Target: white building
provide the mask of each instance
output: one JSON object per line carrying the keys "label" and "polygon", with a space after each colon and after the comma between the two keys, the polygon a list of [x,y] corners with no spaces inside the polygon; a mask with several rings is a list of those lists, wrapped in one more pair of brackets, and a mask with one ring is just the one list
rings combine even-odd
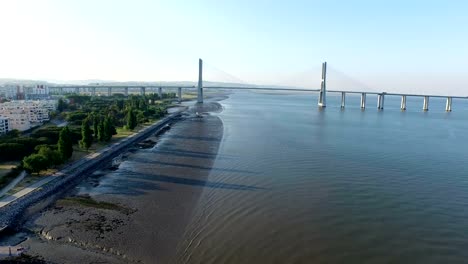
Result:
{"label": "white building", "polygon": [[9,130],[18,129],[16,130],[22,131],[27,130],[33,127],[40,125],[44,122],[49,120],[49,112],[55,110],[57,106],[57,102],[53,100],[46,100],[42,101],[13,101],[0,104],[0,114],[4,117],[8,118]]}
{"label": "white building", "polygon": [[34,85],[36,86],[26,88],[26,96],[25,94],[26,99],[31,100],[42,100],[50,98],[50,91],[47,85],[40,84],[42,85]]}
{"label": "white building", "polygon": [[37,105],[50,111],[54,111],[56,110],[58,105],[58,101],[56,100],[41,100],[39,101],[35,101],[35,102]]}
{"label": "white building", "polygon": [[17,100],[46,100],[50,98],[50,90],[48,86],[43,84],[35,85],[31,85],[9,84],[0,87],[0,97],[2,94],[5,98]]}
{"label": "white building", "polygon": [[6,97],[4,98],[11,99],[17,99],[17,86],[10,85],[6,85],[1,88],[2,92],[2,94]]}
{"label": "white building", "polygon": [[49,87],[45,85],[35,85],[37,86],[33,86],[31,90],[31,94],[45,95],[49,95]]}
{"label": "white building", "polygon": [[9,127],[9,119],[5,117],[1,116],[0,117],[0,135],[2,135],[6,133],[10,130]]}

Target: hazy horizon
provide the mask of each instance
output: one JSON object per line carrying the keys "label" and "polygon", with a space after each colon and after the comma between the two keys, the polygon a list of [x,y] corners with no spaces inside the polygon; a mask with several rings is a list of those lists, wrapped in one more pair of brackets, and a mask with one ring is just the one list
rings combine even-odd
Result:
{"label": "hazy horizon", "polygon": [[224,1],[220,3],[213,1],[188,2],[178,1],[92,1],[21,0],[0,3],[2,14],[0,20],[4,41],[0,43],[0,78],[65,81],[98,79],[103,80],[155,82],[160,81],[196,81],[198,57],[205,60],[205,80],[211,81],[279,85],[290,85],[314,88],[319,87],[321,62],[326,60],[330,64],[329,89],[364,89],[381,91],[468,95],[468,78],[465,70],[468,65],[466,17],[467,3],[460,1],[437,2],[433,1],[393,1],[389,3],[377,3],[373,1],[292,1],[287,3],[272,1]]}

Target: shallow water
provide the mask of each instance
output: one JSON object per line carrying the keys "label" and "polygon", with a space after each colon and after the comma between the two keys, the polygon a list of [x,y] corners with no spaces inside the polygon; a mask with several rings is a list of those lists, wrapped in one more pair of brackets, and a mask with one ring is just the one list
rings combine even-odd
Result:
{"label": "shallow water", "polygon": [[384,111],[376,110],[376,98],[367,96],[368,108],[361,112],[358,96],[348,96],[346,110],[339,109],[339,97],[328,96],[328,107],[321,111],[317,109],[317,97],[305,94],[281,95],[239,92],[222,101],[224,111],[218,115],[223,122],[225,134],[208,180],[230,184],[241,184],[250,188],[240,189],[204,188],[183,240],[179,244],[176,263],[464,263],[468,257],[468,179],[466,171],[468,132],[468,101],[454,100],[452,113],[444,113],[445,100],[430,99],[429,112],[422,112],[422,98],[408,98],[407,112],[399,111],[399,98],[386,96]]}

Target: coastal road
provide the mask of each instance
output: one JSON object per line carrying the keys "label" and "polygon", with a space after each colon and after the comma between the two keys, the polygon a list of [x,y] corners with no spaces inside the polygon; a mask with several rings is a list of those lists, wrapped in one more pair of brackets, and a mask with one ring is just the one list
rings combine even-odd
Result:
{"label": "coastal road", "polygon": [[52,175],[51,175],[21,190],[11,195],[8,195],[4,197],[0,200],[0,207],[3,207],[9,204],[17,199],[22,197],[30,193],[31,192],[55,179],[55,178],[60,176]]}
{"label": "coastal road", "polygon": [[62,177],[68,173],[82,165],[87,161],[92,159],[96,157],[98,153],[93,153],[83,158],[76,162],[66,167],[62,170],[44,178],[17,192],[11,195],[7,195],[0,200],[0,208],[5,206],[26,195],[32,192],[50,182],[58,178],[58,177]]}
{"label": "coastal road", "polygon": [[13,180],[6,186],[2,189],[0,191],[0,197],[2,197],[8,192],[15,187],[18,183],[22,181],[26,175],[26,172],[24,171],[22,171],[19,176],[18,176]]}

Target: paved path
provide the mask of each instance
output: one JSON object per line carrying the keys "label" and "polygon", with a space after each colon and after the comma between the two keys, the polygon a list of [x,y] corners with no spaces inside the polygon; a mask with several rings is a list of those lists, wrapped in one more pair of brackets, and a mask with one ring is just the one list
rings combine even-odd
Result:
{"label": "paved path", "polygon": [[54,174],[54,175],[49,176],[19,191],[14,194],[3,197],[0,201],[0,207],[1,207],[5,206],[19,198],[28,194],[31,192],[55,179],[55,178],[60,176]]}
{"label": "paved path", "polygon": [[50,182],[71,172],[75,170],[89,161],[95,158],[105,152],[113,148],[113,145],[119,145],[115,143],[111,146],[103,149],[95,153],[90,154],[71,164],[66,166],[62,170],[44,178],[17,192],[11,195],[8,195],[0,199],[0,208],[5,206],[18,199],[32,192]]}
{"label": "paved path", "polygon": [[0,190],[0,197],[4,196],[7,192],[14,188],[19,182],[23,180],[26,175],[26,173],[25,171],[21,171],[20,175],[18,176],[5,187],[4,188]]}

